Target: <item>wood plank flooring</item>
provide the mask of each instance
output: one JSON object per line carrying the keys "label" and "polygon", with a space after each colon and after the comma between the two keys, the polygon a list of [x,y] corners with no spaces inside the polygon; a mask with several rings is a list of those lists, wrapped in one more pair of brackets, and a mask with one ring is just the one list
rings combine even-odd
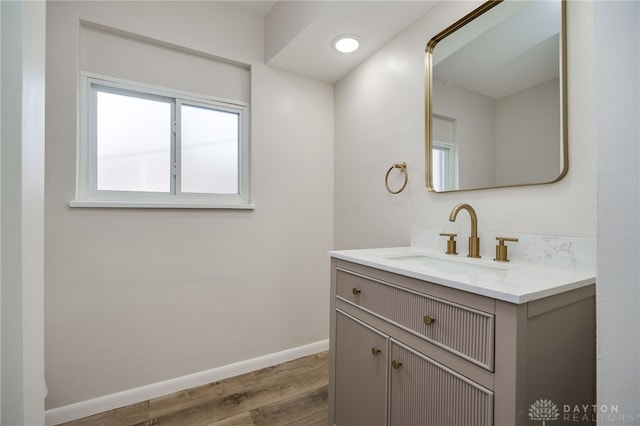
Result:
{"label": "wood plank flooring", "polygon": [[179,392],[63,424],[66,426],[262,426],[277,425],[306,426],[327,425],[328,419],[327,391],[328,387],[328,352],[324,352],[309,356],[247,374]]}

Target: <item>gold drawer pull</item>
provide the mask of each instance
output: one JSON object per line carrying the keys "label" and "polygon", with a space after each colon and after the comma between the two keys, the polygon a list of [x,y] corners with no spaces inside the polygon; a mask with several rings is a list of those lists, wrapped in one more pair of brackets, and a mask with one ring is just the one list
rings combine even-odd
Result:
{"label": "gold drawer pull", "polygon": [[402,362],[395,360],[392,361],[392,366],[394,369],[398,369],[402,366]]}
{"label": "gold drawer pull", "polygon": [[425,315],[423,319],[425,324],[427,325],[431,325],[435,322],[435,318],[429,315]]}
{"label": "gold drawer pull", "polygon": [[377,347],[374,347],[371,349],[372,355],[376,356],[380,354],[381,353],[381,349]]}
{"label": "gold drawer pull", "polygon": [[361,290],[357,288],[353,288],[352,291],[353,295],[359,295],[361,292]]}

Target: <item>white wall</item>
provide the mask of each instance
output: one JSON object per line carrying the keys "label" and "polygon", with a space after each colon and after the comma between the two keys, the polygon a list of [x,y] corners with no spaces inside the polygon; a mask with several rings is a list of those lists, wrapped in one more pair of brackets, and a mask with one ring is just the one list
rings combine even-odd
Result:
{"label": "white wall", "polygon": [[[332,245],[332,179],[333,91],[330,85],[263,66],[263,18],[219,2],[50,2],[47,14],[46,291],[46,369],[49,388],[47,408],[58,407],[328,339],[328,250]],[[255,211],[106,209],[72,209],[67,206],[75,193],[79,23],[82,19],[251,65],[252,151],[252,192]]]}
{"label": "white wall", "polygon": [[501,185],[532,182],[548,182],[558,178],[562,168],[562,155],[559,142],[561,138],[561,110],[557,95],[560,89],[558,79],[554,79],[500,99],[496,103],[496,184]]}
{"label": "white wall", "polygon": [[[410,227],[417,226],[451,230],[463,235],[469,233],[469,220],[463,217],[453,224],[448,221],[449,212],[459,202],[469,202],[478,213],[480,231],[499,231],[505,233],[529,233],[569,235],[594,237],[596,233],[596,219],[594,138],[594,84],[592,42],[592,2],[568,2],[568,31],[569,155],[570,167],[568,176],[559,183],[548,185],[439,194],[429,193],[425,188],[424,97],[424,47],[431,37],[482,3],[480,2],[445,2],[432,9],[426,16],[372,56],[338,83],[335,89],[335,248],[377,247],[409,244]],[[410,183],[402,194],[390,195],[384,187],[384,173],[393,163],[407,161]]]}
{"label": "white wall", "polygon": [[43,301],[44,293],[43,278],[44,264],[44,133],[45,119],[44,110],[45,80],[45,2],[0,2],[1,54],[1,82],[2,102],[0,115],[1,139],[1,219],[0,226],[1,248],[0,266],[1,312],[1,376],[0,423],[4,425],[38,425],[44,423],[44,326]]}
{"label": "white wall", "polygon": [[[190,51],[151,40],[138,38],[135,34],[128,34],[86,23],[81,26],[80,41],[80,71],[87,72],[137,82],[142,82],[164,88],[202,95],[245,102],[250,102],[250,71],[248,67],[228,62],[210,55]],[[162,72],[158,72],[157,68],[162,68]]]}
{"label": "white wall", "polygon": [[481,188],[495,186],[506,186],[520,183],[547,182],[554,180],[560,175],[562,165],[559,145],[561,120],[560,105],[558,101],[559,80],[555,79],[495,100],[484,95],[433,79],[433,114],[446,117],[455,120],[456,141],[458,146],[459,178],[460,188]]}
{"label": "white wall", "polygon": [[610,420],[606,415],[598,424],[640,424],[640,271],[638,267],[640,256],[640,148],[640,2],[595,2],[595,42],[597,81],[596,121],[597,125],[598,215],[598,274],[597,278],[598,356],[597,394],[599,405],[617,405],[620,415],[637,416],[633,420],[628,417]]}
{"label": "white wall", "polygon": [[[458,146],[459,187],[463,188],[495,186],[496,173],[495,132],[495,101],[489,97],[452,84],[445,84],[442,80],[433,79],[433,113],[442,116],[455,120],[455,139]],[[484,167],[474,167],[481,163]]]}

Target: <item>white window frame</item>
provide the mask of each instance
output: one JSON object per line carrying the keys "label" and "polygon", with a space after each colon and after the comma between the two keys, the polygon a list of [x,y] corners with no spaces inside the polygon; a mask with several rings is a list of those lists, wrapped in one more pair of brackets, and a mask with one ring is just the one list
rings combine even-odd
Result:
{"label": "white window frame", "polygon": [[[437,150],[445,152],[447,161],[444,165],[443,188],[435,189],[441,191],[449,191],[458,189],[458,161],[457,148],[456,144],[434,140],[432,144],[432,150]],[[431,158],[436,158],[433,154]]]}
{"label": "white window frame", "polygon": [[[194,94],[90,73],[81,73],[80,83],[79,126],[77,169],[76,198],[69,203],[71,207],[160,208],[198,208],[253,209],[250,197],[250,178],[249,105],[244,102]],[[97,189],[96,87],[103,87],[114,93],[139,93],[141,98],[160,99],[173,103],[174,137],[172,143],[173,147],[170,168],[175,164],[179,171],[171,181],[171,192],[165,193],[130,191],[110,191]],[[216,194],[184,193],[180,191],[180,121],[178,115],[182,104],[204,107],[238,114],[239,120],[238,173],[238,194]],[[167,173],[172,173],[168,168]]]}

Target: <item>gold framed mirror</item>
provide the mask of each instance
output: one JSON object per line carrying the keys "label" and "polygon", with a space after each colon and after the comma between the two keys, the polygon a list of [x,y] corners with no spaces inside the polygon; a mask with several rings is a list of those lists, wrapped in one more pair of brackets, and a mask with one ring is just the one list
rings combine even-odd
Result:
{"label": "gold framed mirror", "polygon": [[425,84],[426,130],[426,185],[431,192],[443,192],[552,183],[561,180],[568,172],[568,153],[566,91],[566,0],[491,0],[430,39],[425,50],[426,78]]}

